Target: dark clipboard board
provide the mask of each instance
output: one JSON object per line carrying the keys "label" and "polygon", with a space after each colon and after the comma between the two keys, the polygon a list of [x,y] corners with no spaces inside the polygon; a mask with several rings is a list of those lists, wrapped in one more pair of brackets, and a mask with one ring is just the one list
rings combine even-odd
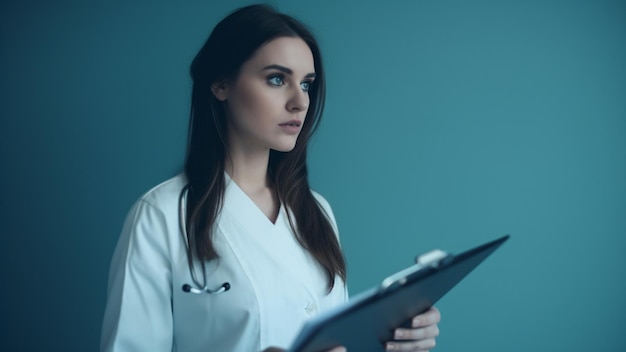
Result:
{"label": "dark clipboard board", "polygon": [[402,325],[418,314],[425,312],[509,238],[509,234],[500,238],[455,255],[439,251],[421,256],[417,264],[411,266],[383,280],[381,285],[358,295],[345,304],[330,311],[321,314],[305,324],[288,352],[320,352],[339,345],[345,346],[348,351],[371,352],[384,352],[384,343],[393,339],[392,330]]}

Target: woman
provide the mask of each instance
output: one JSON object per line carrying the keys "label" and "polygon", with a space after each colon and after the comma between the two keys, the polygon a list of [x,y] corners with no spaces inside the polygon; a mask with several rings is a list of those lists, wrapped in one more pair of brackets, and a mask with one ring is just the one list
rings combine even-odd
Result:
{"label": "woman", "polygon": [[[310,190],[307,177],[306,146],[321,117],[325,94],[324,73],[318,45],[306,28],[294,19],[262,4],[238,9],[219,23],[192,63],[193,90],[188,149],[183,173],[155,187],[139,199],[128,216],[113,257],[109,281],[109,292],[103,327],[101,349],[108,351],[273,351],[288,347],[305,321],[317,313],[347,301],[345,262],[338,241],[336,224],[330,207],[324,198]],[[416,318],[414,329],[396,329],[396,340],[387,344],[387,350],[429,350],[434,344],[440,314],[434,309]]]}

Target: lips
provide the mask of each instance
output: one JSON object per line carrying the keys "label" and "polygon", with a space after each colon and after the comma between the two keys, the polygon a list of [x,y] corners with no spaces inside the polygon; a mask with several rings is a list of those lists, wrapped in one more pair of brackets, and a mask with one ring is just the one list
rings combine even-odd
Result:
{"label": "lips", "polygon": [[295,119],[293,119],[286,122],[279,124],[279,126],[286,134],[297,136],[300,132],[302,121]]}
{"label": "lips", "polygon": [[296,119],[292,120],[291,120],[284,123],[279,124],[279,126],[285,126],[300,127],[302,123],[300,120],[294,120]]}

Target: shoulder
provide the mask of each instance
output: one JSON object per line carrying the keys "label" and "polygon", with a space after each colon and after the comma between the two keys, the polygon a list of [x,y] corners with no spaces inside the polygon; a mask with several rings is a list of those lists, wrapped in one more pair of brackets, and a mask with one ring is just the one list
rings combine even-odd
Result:
{"label": "shoulder", "polygon": [[[182,174],[171,178],[153,187],[136,200],[127,214],[121,236],[130,238],[139,235],[145,235],[153,239],[157,238],[156,233],[165,233],[170,230],[175,228],[173,224],[178,220],[180,194],[186,184],[186,178]],[[144,233],[146,228],[150,228],[149,233]],[[161,230],[156,231],[157,228]]]}
{"label": "shoulder", "polygon": [[327,217],[331,223],[336,234],[337,232],[338,234],[338,228],[334,214],[332,208],[326,198],[319,193],[313,190],[310,191],[313,195],[316,201]]}
{"label": "shoulder", "polygon": [[114,255],[114,261],[120,263],[135,262],[144,257],[133,254],[140,248],[142,253],[151,253],[150,260],[157,260],[166,264],[169,250],[179,237],[175,235],[179,229],[179,196],[186,183],[183,175],[178,175],[157,185],[138,198],[127,214],[118,242],[117,248]]}
{"label": "shoulder", "polygon": [[323,196],[319,193],[313,190],[310,190],[318,204],[321,206],[324,211],[332,213],[332,209],[329,203],[324,196]]}
{"label": "shoulder", "polygon": [[163,223],[175,218],[179,212],[180,195],[187,182],[184,175],[180,174],[169,179],[157,185],[150,189],[138,198],[134,203],[127,214],[124,228],[127,229],[127,226],[138,226],[146,221],[160,219],[159,222]]}
{"label": "shoulder", "polygon": [[184,174],[179,174],[155,186],[142,195],[137,202],[147,204],[151,206],[162,210],[166,210],[173,206],[178,206],[180,195],[187,182]]}

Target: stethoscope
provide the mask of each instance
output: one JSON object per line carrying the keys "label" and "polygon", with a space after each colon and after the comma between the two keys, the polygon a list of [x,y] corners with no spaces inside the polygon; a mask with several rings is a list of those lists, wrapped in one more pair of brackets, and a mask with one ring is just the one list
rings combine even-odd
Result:
{"label": "stethoscope", "polygon": [[220,288],[213,290],[209,289],[206,284],[206,266],[204,261],[201,263],[203,283],[200,283],[195,274],[195,266],[193,262],[192,254],[190,247],[189,239],[186,227],[186,200],[189,187],[188,185],[183,188],[179,197],[179,222],[181,233],[184,235],[187,252],[189,269],[193,282],[196,287],[186,284],[182,285],[182,290],[189,293],[200,294],[206,293],[214,295],[223,293],[229,290],[231,286],[228,282],[223,283]]}

